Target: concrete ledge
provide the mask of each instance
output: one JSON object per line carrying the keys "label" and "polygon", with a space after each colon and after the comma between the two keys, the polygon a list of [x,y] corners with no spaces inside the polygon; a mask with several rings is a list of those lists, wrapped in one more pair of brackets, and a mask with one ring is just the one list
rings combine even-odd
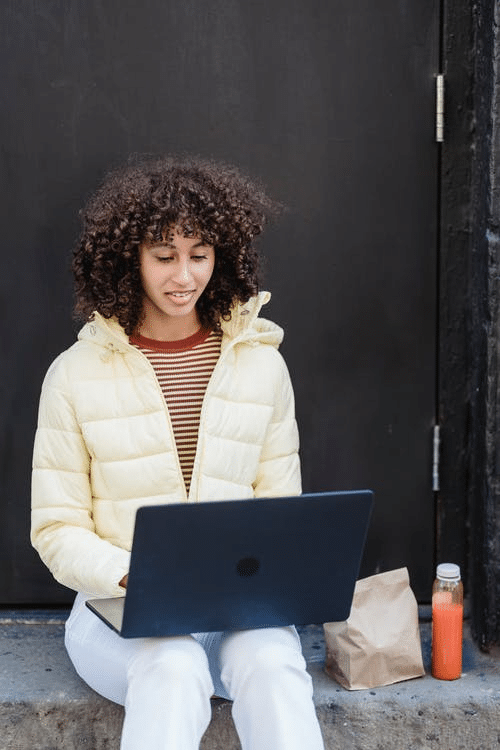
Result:
{"label": "concrete ledge", "polygon": [[[500,654],[486,655],[479,652],[470,639],[467,627],[464,645],[464,671],[461,680],[447,683],[435,680],[428,674],[422,678],[368,691],[348,692],[330,679],[323,671],[324,645],[321,627],[301,628],[303,646],[315,687],[315,701],[327,750],[478,750],[500,749]],[[63,635],[65,612],[2,612],[0,619],[0,750],[118,750],[123,709],[97,695],[78,678],[64,650]],[[231,717],[231,704],[217,699],[213,704],[213,720],[202,742],[201,750],[236,750],[240,748]],[[425,665],[428,673],[430,665],[430,623],[421,623],[421,630]]]}

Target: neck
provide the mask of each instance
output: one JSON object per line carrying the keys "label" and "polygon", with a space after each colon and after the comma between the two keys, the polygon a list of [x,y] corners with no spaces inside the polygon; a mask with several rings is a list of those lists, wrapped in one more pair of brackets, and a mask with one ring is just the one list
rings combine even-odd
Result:
{"label": "neck", "polygon": [[137,329],[137,333],[149,339],[160,341],[173,341],[185,339],[197,333],[200,328],[201,324],[196,313],[187,319],[184,317],[163,319],[157,320],[148,316],[140,323]]}

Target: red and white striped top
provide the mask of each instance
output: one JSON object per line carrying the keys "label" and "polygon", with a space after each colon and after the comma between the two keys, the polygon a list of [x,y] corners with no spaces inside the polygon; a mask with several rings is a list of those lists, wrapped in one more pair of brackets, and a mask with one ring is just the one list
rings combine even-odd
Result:
{"label": "red and white striped top", "polygon": [[171,420],[178,454],[187,494],[189,490],[197,445],[201,408],[208,383],[220,354],[222,333],[203,329],[186,339],[170,342],[152,340],[135,333],[129,340],[146,356],[152,365],[166,402]]}

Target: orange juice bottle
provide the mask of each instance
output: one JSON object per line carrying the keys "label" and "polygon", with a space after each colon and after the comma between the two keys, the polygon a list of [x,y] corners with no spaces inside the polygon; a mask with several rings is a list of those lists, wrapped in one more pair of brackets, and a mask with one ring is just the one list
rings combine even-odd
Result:
{"label": "orange juice bottle", "polygon": [[437,565],[437,576],[433,586],[432,597],[432,674],[435,678],[445,680],[454,680],[461,676],[462,663],[463,599],[463,587],[460,576],[460,569],[458,565],[447,563]]}

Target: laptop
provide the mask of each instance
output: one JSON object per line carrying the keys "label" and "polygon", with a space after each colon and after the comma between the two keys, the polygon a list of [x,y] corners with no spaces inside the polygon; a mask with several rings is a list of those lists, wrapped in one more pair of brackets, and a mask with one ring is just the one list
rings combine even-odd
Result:
{"label": "laptop", "polygon": [[348,619],[373,503],[372,491],[363,491],[313,493],[300,496],[140,507],[137,511],[127,589],[124,597],[87,600],[86,605],[108,625],[124,638],[179,635],[200,632],[235,630],[264,627],[313,624]]}

